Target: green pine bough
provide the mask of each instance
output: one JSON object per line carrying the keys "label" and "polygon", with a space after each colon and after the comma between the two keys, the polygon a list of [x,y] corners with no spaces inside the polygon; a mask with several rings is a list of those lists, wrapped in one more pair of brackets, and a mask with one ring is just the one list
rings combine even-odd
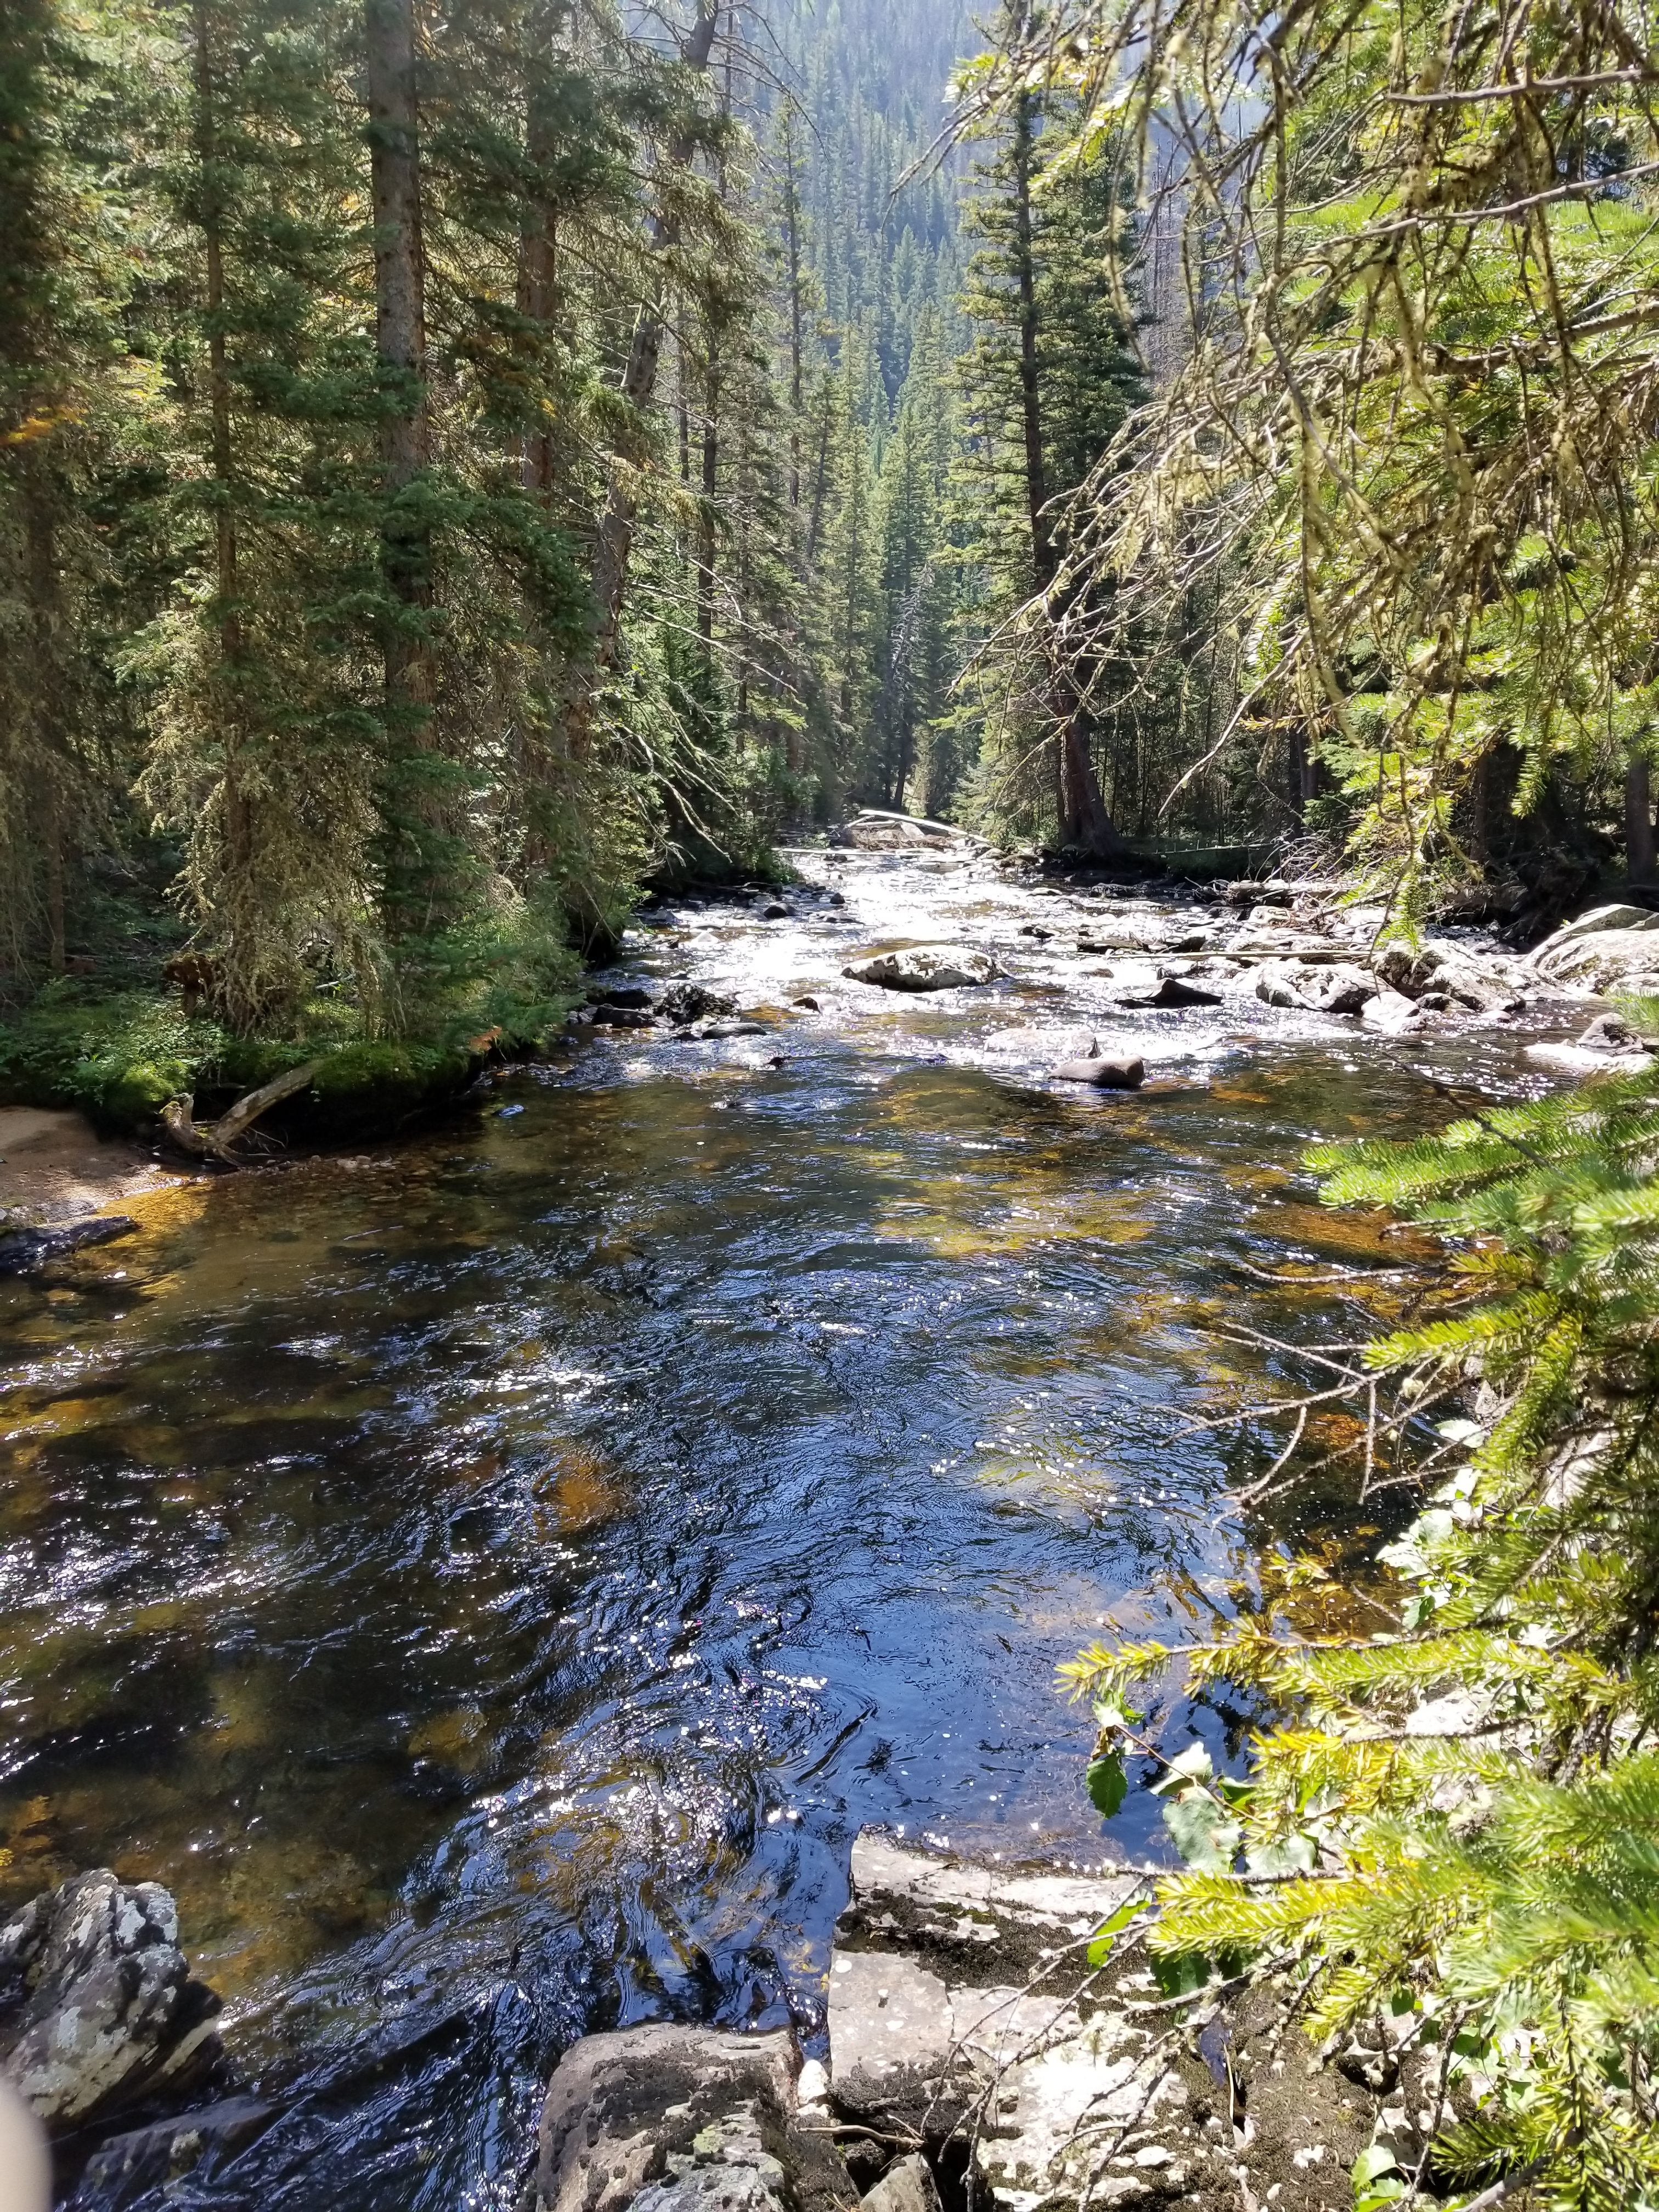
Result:
{"label": "green pine bough", "polygon": [[[1089,1793],[1108,1817],[1122,1798],[1129,1756],[1149,1752],[1160,1767],[1166,1821],[1188,1869],[1163,1881],[1152,1946],[1167,1992],[1196,1991],[1241,1969],[1281,1978],[1312,2037],[1331,2052],[1357,2027],[1386,2014],[1390,2043],[1425,2062],[1435,2125],[1420,2158],[1380,2139],[1354,2170],[1358,2212],[1409,2198],[1485,2207],[1508,2197],[1577,2212],[1659,2207],[1659,1112],[1658,1069],[1460,1121],[1433,1139],[1321,1146],[1309,1156],[1329,1204],[1383,1206],[1437,1233],[1443,1245],[1408,1320],[1369,1345],[1354,1393],[1369,1407],[1366,1450],[1416,1466],[1425,1510],[1380,1556],[1389,1626],[1379,1633],[1300,1634],[1263,1616],[1205,1644],[1098,1643],[1061,1671],[1100,1723]],[[1137,1698],[1177,1668],[1193,1692],[1221,1682],[1259,1697],[1275,1717],[1253,1735],[1245,1778],[1217,1776],[1201,1745],[1167,1759],[1140,1733]],[[1650,1030],[1659,1008],[1627,1008]]]}

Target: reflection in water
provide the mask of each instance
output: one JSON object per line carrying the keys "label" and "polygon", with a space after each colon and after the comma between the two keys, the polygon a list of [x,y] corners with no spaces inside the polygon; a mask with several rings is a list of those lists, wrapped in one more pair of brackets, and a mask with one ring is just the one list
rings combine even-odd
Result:
{"label": "reflection in water", "polygon": [[[1396,1048],[1278,1029],[1251,1042],[1171,1021],[1156,1034],[1179,1079],[1135,1098],[1060,1097],[975,1057],[974,1039],[1012,1022],[1078,1017],[1040,967],[973,1001],[854,1008],[836,973],[852,933],[818,917],[769,933],[726,913],[657,940],[656,965],[740,977],[747,1002],[822,992],[824,1012],[724,1047],[631,1036],[514,1080],[520,1116],[461,1119],[386,1158],[310,1162],[155,1200],[142,1237],[74,1262],[57,1287],[8,1290],[0,1625],[0,1902],[100,1862],[172,1887],[202,1972],[231,1999],[229,2040],[241,2064],[297,2096],[290,2112],[203,2203],[295,2207],[374,2208],[510,2204],[548,2058],[579,2027],[668,2013],[817,2029],[826,1942],[858,1824],[1073,1863],[1158,1849],[1157,1804],[1139,1795],[1104,1833],[1079,1790],[1087,1724],[1054,1697],[1052,1674],[1107,1612],[1151,1626],[1232,1604],[1269,1532],[1231,1527],[1218,1509],[1238,1442],[1172,1433],[1171,1412],[1266,1374],[1211,1329],[1249,1297],[1290,1327],[1283,1293],[1243,1286],[1231,1258],[1377,1255],[1376,1225],[1322,1217],[1293,1168],[1306,1139],[1443,1111]],[[924,923],[952,890],[913,863],[849,870],[866,922]],[[1036,902],[974,885],[973,927],[991,939]]]}

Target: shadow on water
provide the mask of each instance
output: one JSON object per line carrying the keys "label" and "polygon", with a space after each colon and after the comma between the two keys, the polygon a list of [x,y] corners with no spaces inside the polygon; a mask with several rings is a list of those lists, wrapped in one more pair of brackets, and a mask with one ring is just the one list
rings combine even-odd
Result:
{"label": "shadow on water", "polygon": [[[1444,1106],[1398,1055],[1283,1037],[1159,1097],[1073,1099],[932,1054],[945,1018],[920,1008],[902,1024],[793,1036],[789,1054],[595,1046],[569,1073],[519,1081],[520,1115],[454,1125],[382,1161],[319,1161],[181,1193],[151,1209],[142,1237],[6,1297],[0,1637],[0,1904],[95,1863],[172,1887],[201,1972],[228,1997],[228,2039],[239,2065],[290,2100],[283,2118],[217,2179],[208,2163],[167,2201],[201,2207],[334,2208],[339,2212],[513,2203],[550,2057],[580,2028],[668,2014],[819,2031],[828,1941],[860,1823],[1016,1856],[1086,1864],[1161,1850],[1157,1802],[1139,1791],[1104,1831],[1079,1785],[1089,1724],[1054,1694],[1054,1671],[1112,1613],[1153,1628],[1233,1607],[1285,1531],[1229,1521],[1224,1491],[1249,1455],[1224,1435],[1176,1436],[1172,1414],[1274,1375],[1212,1331],[1248,1308],[1284,1327],[1285,1296],[1239,1274],[1238,1256],[1376,1255],[1376,1227],[1320,1216],[1294,1164],[1309,1135],[1443,1118]],[[1190,1717],[1221,1747],[1224,1716]]]}

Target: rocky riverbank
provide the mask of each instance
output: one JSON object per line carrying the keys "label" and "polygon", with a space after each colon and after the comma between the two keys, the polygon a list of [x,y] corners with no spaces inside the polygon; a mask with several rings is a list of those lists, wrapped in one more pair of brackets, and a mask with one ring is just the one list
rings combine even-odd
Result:
{"label": "rocky riverbank", "polygon": [[1336,2212],[1348,2204],[1352,2165],[1387,2120],[1377,2094],[1316,2057],[1297,2029],[1255,1992],[1162,2001],[1132,1929],[1105,1970],[1090,1969],[1090,1938],[1104,1917],[1145,1898],[1148,1885],[1133,1872],[1097,1882],[921,1853],[868,1831],[853,1846],[850,1899],[838,1924],[827,1978],[827,2055],[804,2058],[793,2037],[665,2025],[584,2039],[555,2069],[543,2115],[537,2167],[521,2212],[693,2212],[705,2206],[776,2212],[861,2203],[873,2212],[1079,2212],[1090,2206],[1124,2212],[1233,2212],[1269,2203],[1285,2212]]}

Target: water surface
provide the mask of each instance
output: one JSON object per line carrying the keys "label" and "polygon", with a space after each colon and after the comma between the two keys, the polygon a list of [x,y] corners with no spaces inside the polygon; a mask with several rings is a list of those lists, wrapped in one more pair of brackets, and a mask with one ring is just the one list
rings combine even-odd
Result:
{"label": "water surface", "polygon": [[[1322,1215],[1296,1161],[1310,1138],[1443,1121],[1449,1096],[1514,1086],[1518,1038],[1503,1027],[1402,1042],[1253,1005],[1124,1018],[1066,950],[1072,911],[952,861],[803,862],[845,896],[769,924],[736,906],[680,910],[629,939],[634,972],[713,979],[777,1015],[767,1035],[684,1044],[653,1032],[592,1040],[391,1151],[191,1184],[149,1206],[142,1235],[4,1294],[0,1511],[0,1905],[95,1863],[172,1887],[198,1969],[228,1997],[227,2039],[241,2069],[293,2101],[284,2118],[232,2168],[203,2172],[171,2203],[350,2212],[513,2203],[550,2058],[580,2029],[667,2015],[819,2031],[828,1940],[860,1823],[1007,1856],[1085,1867],[1161,1850],[1157,1802],[1142,1790],[1103,1827],[1080,1790],[1090,1726],[1054,1693],[1054,1669],[1105,1621],[1183,1630],[1243,1603],[1297,1531],[1230,1515],[1227,1486],[1262,1463],[1258,1435],[1181,1431],[1183,1418],[1286,1382],[1290,1364],[1219,1338],[1218,1325],[1311,1329],[1316,1316],[1252,1273],[1290,1259],[1376,1260],[1377,1224]],[[1014,972],[991,990],[901,1002],[840,979],[853,950],[938,935],[989,943]],[[1064,1093],[1037,1079],[1042,1054],[1000,1032],[1081,1021],[1146,1045],[1160,1081],[1137,1097]],[[1237,1753],[1243,1716],[1220,1710],[1159,1717]],[[1328,1487],[1306,1516],[1354,1528]]]}

